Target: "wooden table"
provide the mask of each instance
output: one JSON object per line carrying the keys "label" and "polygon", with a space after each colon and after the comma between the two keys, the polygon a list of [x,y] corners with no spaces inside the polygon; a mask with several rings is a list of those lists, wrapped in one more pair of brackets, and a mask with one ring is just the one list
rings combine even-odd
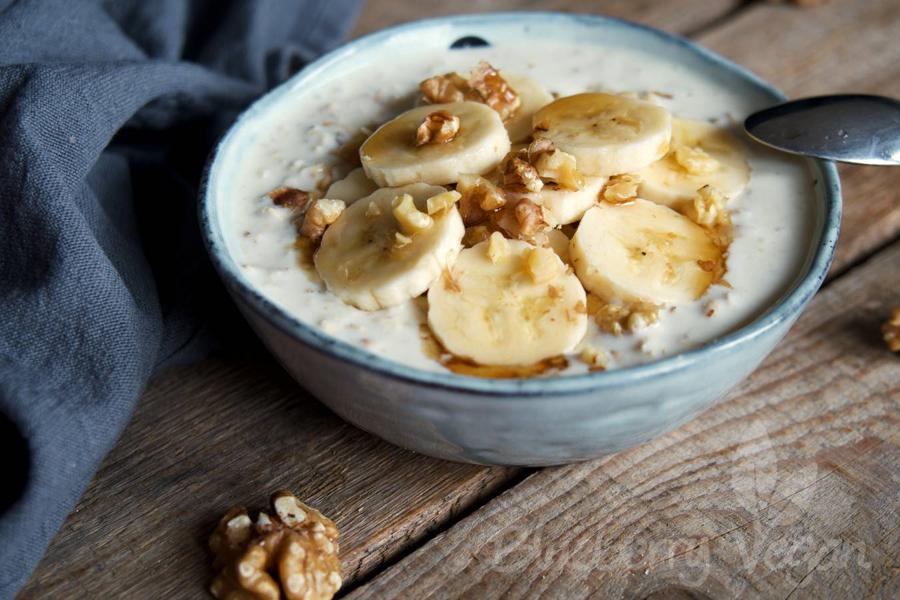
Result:
{"label": "wooden table", "polygon": [[[347,425],[303,392],[265,354],[248,359],[215,359],[165,373],[151,382],[132,420],[21,595],[25,598],[204,598],[210,577],[206,538],[222,511],[232,503],[262,504],[269,491],[285,486],[335,519],[341,529],[347,598],[464,598],[699,597],[900,597],[900,357],[889,354],[880,340],[879,324],[900,300],[900,168],[841,167],[846,200],[843,231],[831,277],[792,332],[767,361],[728,398],[678,430],[630,451],[584,464],[545,469],[491,468],[442,462],[395,448]],[[685,34],[774,82],[792,97],[831,92],[872,92],[900,97],[900,3],[896,0],[835,0],[814,8],[737,0],[478,1],[370,1],[354,35],[406,20],[451,12],[527,8],[588,11],[623,17]]]}

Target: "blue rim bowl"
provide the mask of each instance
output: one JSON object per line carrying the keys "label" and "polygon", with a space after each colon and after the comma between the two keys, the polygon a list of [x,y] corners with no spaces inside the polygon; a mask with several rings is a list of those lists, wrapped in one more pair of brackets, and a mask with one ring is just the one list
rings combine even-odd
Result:
{"label": "blue rim bowl", "polygon": [[[207,250],[219,274],[246,315],[249,310],[269,326],[307,348],[379,377],[410,385],[476,396],[503,399],[554,397],[599,393],[605,390],[635,386],[672,372],[681,371],[739,352],[744,345],[778,330],[786,331],[824,281],[829,269],[839,232],[841,208],[839,179],[834,164],[823,161],[809,161],[820,202],[810,255],[794,284],[775,304],[750,323],[699,348],[645,364],[590,374],[528,379],[488,379],[421,370],[398,363],[336,339],[286,312],[255,290],[228,252],[220,223],[216,194],[221,176],[219,167],[224,149],[233,142],[237,132],[255,117],[271,109],[289,94],[296,94],[304,82],[325,74],[339,64],[412,34],[444,35],[454,39],[472,34],[490,37],[490,32],[505,27],[555,26],[625,35],[679,50],[706,69],[738,79],[777,102],[785,98],[780,91],[747,70],[679,36],[628,21],[601,16],[544,12],[520,12],[456,16],[419,21],[372,33],[323,56],[253,103],[234,123],[211,154],[203,179],[199,207],[200,223]],[[465,460],[472,457],[452,457]]]}

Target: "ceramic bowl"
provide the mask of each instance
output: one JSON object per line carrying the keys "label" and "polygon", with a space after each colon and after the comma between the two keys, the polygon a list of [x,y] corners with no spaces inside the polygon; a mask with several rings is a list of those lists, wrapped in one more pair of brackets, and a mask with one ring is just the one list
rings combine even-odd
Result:
{"label": "ceramic bowl", "polygon": [[481,379],[419,370],[385,359],[335,339],[293,317],[255,291],[241,273],[227,250],[220,222],[220,200],[233,168],[227,164],[230,145],[241,143],[241,133],[255,117],[302,92],[304,81],[341,76],[363,64],[377,64],[385,52],[414,51],[421,39],[451,47],[459,39],[475,36],[495,45],[522,38],[532,28],[544,35],[582,44],[631,44],[675,59],[689,69],[701,70],[751,98],[761,107],[783,100],[781,93],[746,70],[682,38],[628,22],[596,16],[547,13],[512,13],[452,17],[411,23],[358,39],[319,59],[251,106],[223,137],[208,166],[200,207],[201,224],[210,256],[238,306],[266,345],[299,383],[346,420],[399,446],[448,460],[507,465],[549,465],[589,459],[635,446],[683,423],[719,399],[752,371],[782,338],[820,286],[828,270],[838,234],[841,208],[838,178],[833,164],[810,161],[811,178],[817,179],[812,242],[806,263],[791,289],[765,313],[746,326],[699,349],[639,366],[584,375],[520,380]]}

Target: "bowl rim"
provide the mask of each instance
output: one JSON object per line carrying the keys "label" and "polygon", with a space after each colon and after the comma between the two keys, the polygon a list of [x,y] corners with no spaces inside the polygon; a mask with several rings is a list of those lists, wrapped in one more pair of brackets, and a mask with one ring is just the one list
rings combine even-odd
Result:
{"label": "bowl rim", "polygon": [[481,378],[416,368],[373,353],[333,337],[293,316],[257,291],[240,273],[226,246],[222,232],[213,226],[216,207],[212,191],[218,162],[224,148],[245,122],[294,89],[298,83],[346,57],[381,43],[400,33],[442,26],[527,21],[544,23],[548,19],[561,20],[577,25],[617,27],[656,37],[684,48],[714,68],[730,72],[779,99],[787,99],[782,92],[747,69],[679,35],[623,19],[599,15],[545,11],[523,11],[456,15],[414,21],[374,32],[342,45],[310,63],[287,80],[258,98],[240,114],[213,148],[205,167],[200,186],[198,210],[201,233],[209,256],[220,276],[228,287],[274,327],[311,350],[330,356],[362,369],[403,382],[490,397],[538,397],[548,395],[570,395],[629,385],[686,368],[731,352],[765,334],[784,322],[796,318],[824,281],[830,267],[839,232],[842,208],[840,184],[836,167],[831,161],[809,160],[819,171],[824,214],[818,232],[819,240],[792,287],[762,314],[736,330],[694,349],[646,363],[593,373],[524,379]]}

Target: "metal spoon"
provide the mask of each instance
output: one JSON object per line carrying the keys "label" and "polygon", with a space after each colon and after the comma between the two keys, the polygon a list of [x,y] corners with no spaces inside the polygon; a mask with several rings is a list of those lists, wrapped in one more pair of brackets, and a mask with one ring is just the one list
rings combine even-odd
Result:
{"label": "metal spoon", "polygon": [[806,98],[787,102],[752,114],[745,120],[744,128],[751,137],[764,144],[787,152],[842,162],[875,165],[900,165],[900,102],[890,98],[868,95],[835,95]]}

